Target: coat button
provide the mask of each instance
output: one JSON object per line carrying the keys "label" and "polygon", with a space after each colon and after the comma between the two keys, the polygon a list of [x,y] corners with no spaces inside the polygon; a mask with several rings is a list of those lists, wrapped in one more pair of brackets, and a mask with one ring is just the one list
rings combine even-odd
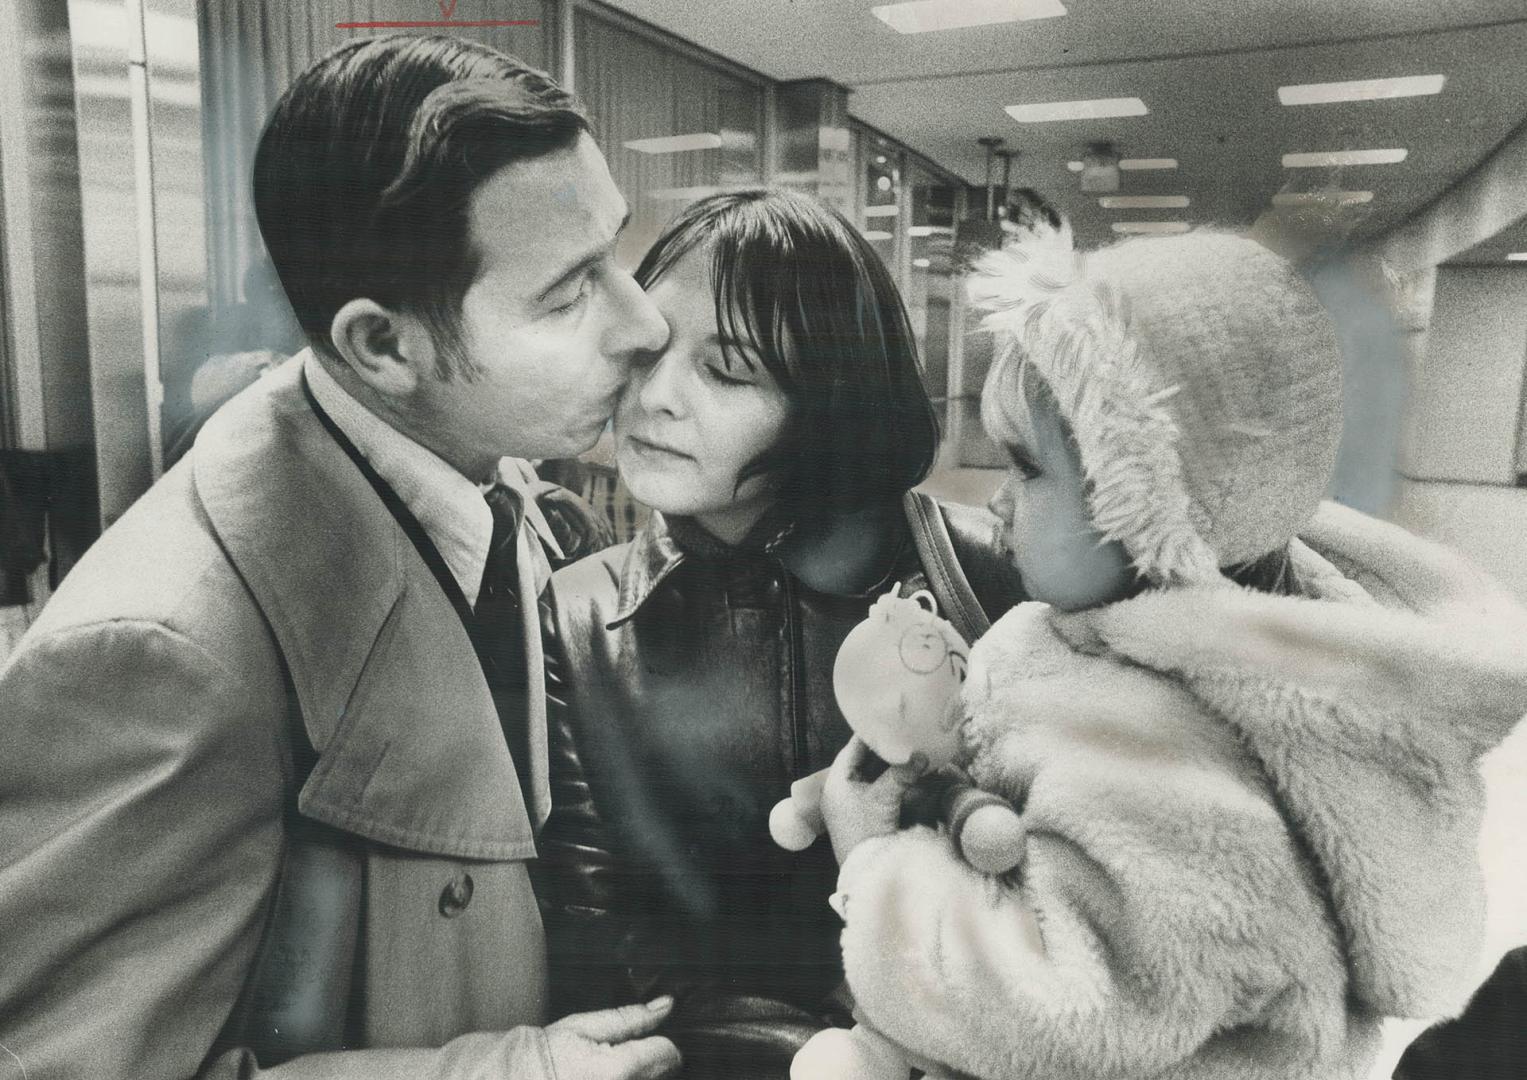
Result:
{"label": "coat button", "polygon": [[471,901],[474,889],[474,883],[470,874],[464,873],[445,884],[438,902],[438,909],[441,915],[447,918],[453,918],[461,914]]}

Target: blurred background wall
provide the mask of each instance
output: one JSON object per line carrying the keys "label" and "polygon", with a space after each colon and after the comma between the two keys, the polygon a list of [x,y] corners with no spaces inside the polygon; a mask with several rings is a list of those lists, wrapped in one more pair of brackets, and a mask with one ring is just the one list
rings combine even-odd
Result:
{"label": "blurred background wall", "polygon": [[[1366,0],[1346,6],[1249,0],[1231,21],[1209,0],[1162,0],[1140,25],[1076,1],[1062,17],[924,32],[848,0],[773,5],[741,0],[458,0],[444,29],[506,49],[570,81],[594,115],[598,139],[634,212],[620,255],[631,265],[679,207],[710,192],[767,182],[813,192],[851,216],[902,286],[948,439],[930,490],[981,503],[997,485],[999,462],[975,421],[987,356],[964,311],[957,245],[994,242],[1030,188],[1070,217],[1084,246],[1135,232],[1272,222],[1307,231],[1310,200],[1335,199],[1342,212],[1320,217],[1314,243],[1327,253],[1318,284],[1342,327],[1347,354],[1347,432],[1333,495],[1460,546],[1527,596],[1527,450],[1522,431],[1527,312],[1527,83],[1504,76],[1527,50],[1527,16],[1514,0],[1464,0],[1445,11],[1419,0]],[[301,344],[253,225],[247,174],[265,113],[298,70],[369,22],[440,21],[436,0],[11,0],[0,8],[0,312],[0,444],[7,512],[0,524],[0,657],[82,549],[187,448],[199,414]],[[1282,84],[1436,73],[1446,82],[1431,95],[1290,108],[1278,95]],[[1033,122],[1018,104],[1136,95],[1145,114]],[[1402,147],[1390,165],[1290,165],[1288,154]],[[1088,188],[1098,166],[1114,170],[1111,194]]]}

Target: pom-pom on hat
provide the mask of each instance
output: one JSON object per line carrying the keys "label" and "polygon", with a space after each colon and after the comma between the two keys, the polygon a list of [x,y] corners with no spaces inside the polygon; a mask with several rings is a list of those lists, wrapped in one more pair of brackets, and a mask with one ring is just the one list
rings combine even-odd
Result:
{"label": "pom-pom on hat", "polygon": [[1333,469],[1341,425],[1341,358],[1331,318],[1291,263],[1254,241],[1223,232],[1202,230],[1178,236],[1131,239],[1086,255],[1073,252],[1063,236],[1042,237],[983,255],[971,280],[972,297],[996,340],[996,356],[983,393],[983,416],[989,429],[1022,404],[1024,369],[1043,380],[1077,441],[1095,525],[1106,538],[1121,542],[1139,573],[1160,584],[1223,581],[1218,569],[1257,559],[1286,545],[1315,513]]}

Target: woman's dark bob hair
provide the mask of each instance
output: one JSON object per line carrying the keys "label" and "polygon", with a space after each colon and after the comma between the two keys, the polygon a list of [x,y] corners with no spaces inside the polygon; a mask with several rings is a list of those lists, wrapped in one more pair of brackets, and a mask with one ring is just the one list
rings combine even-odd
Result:
{"label": "woman's dark bob hair", "polygon": [[[784,190],[749,189],[710,196],[688,207],[668,226],[643,259],[634,276],[648,289],[682,257],[695,249],[708,252],[718,331],[723,339],[749,343],[791,406],[782,441],[740,476],[768,474],[787,522],[801,522],[831,511],[850,512],[897,499],[927,476],[935,460],[939,437],[936,415],[922,381],[914,334],[896,285],[877,253],[841,214],[809,196]],[[729,350],[727,362],[752,366],[752,358]]]}

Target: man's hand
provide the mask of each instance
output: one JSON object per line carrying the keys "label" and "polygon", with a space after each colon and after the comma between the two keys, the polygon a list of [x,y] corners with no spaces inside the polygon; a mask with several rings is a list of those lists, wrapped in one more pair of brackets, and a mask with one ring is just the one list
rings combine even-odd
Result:
{"label": "man's hand", "polygon": [[[892,834],[898,830],[903,801],[908,789],[928,770],[927,758],[919,752],[905,765],[886,767],[856,734],[838,755],[830,769],[822,792],[821,812],[840,866],[853,848],[869,837]],[[870,772],[877,763],[884,771],[870,780]]]}
{"label": "man's hand", "polygon": [[545,1032],[554,1069],[559,1080],[656,1080],[669,1074],[681,1064],[680,1056],[674,1044],[666,1037],[647,1035],[666,1019],[673,1007],[673,998],[665,996],[646,1003],[570,1015],[547,1026]]}

